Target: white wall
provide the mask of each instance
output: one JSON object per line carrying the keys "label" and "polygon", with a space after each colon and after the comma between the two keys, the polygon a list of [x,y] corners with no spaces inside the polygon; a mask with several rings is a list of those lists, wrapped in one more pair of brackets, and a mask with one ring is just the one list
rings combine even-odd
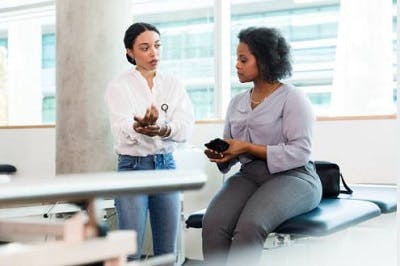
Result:
{"label": "white wall", "polygon": [[[396,159],[397,136],[396,119],[385,119],[381,120],[357,120],[335,121],[318,121],[315,128],[314,145],[314,153],[313,158],[317,160],[330,160],[339,164],[345,177],[352,183],[396,183],[397,176],[396,172],[397,168]],[[26,178],[38,178],[44,176],[53,176],[55,172],[55,128],[1,128],[0,133],[0,163],[8,163],[13,164],[19,169],[16,176]],[[213,138],[221,136],[223,124],[196,124],[191,144],[203,150],[203,144]],[[215,169],[214,165],[209,165],[210,169]]]}
{"label": "white wall", "polygon": [[[387,119],[383,120],[364,120],[330,121],[320,121],[316,122],[314,141],[314,148],[313,159],[318,160],[330,160],[339,164],[344,175],[352,183],[367,183],[371,182],[380,183],[396,183],[396,150],[397,140],[395,119]],[[194,135],[192,143],[201,148],[202,144],[213,138],[222,134],[223,125],[208,124],[203,125],[197,125]]]}
{"label": "white wall", "polygon": [[390,119],[386,120],[327,121],[316,122],[314,145],[314,160],[330,160],[339,164],[344,175],[351,183],[382,183],[395,184],[397,181],[397,145],[399,137],[396,132],[396,119]]}
{"label": "white wall", "polygon": [[55,172],[55,128],[33,128],[13,129],[15,128],[5,129],[1,128],[0,131],[0,164],[12,164],[17,167],[17,172],[16,177],[21,178],[41,178],[43,177],[54,176]]}

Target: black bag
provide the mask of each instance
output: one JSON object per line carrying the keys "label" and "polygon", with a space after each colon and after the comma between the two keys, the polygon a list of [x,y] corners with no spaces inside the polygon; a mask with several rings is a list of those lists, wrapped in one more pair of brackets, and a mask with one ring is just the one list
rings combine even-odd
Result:
{"label": "black bag", "polygon": [[[337,164],[325,161],[314,161],[317,173],[319,176],[322,184],[323,192],[322,198],[335,198],[340,194],[338,193],[352,194],[353,190],[349,188],[344,179]],[[345,190],[340,190],[340,181],[342,181],[343,187],[344,185]]]}

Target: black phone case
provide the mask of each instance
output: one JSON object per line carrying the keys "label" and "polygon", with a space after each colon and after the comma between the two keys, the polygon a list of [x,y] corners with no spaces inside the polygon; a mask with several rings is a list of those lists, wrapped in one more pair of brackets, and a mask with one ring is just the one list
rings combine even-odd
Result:
{"label": "black phone case", "polygon": [[209,149],[219,152],[223,152],[227,150],[229,148],[229,144],[225,141],[219,138],[215,138],[217,139],[212,140],[204,145]]}

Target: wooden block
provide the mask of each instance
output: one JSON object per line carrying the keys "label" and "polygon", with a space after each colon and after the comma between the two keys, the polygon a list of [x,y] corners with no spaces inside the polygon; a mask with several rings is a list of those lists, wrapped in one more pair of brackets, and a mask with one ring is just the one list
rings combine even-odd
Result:
{"label": "wooden block", "polygon": [[43,244],[31,245],[11,244],[0,247],[0,264],[9,266],[16,265],[44,266],[65,265],[76,265],[104,261],[106,266],[117,266],[126,265],[126,255],[136,252],[136,232],[127,230],[125,231],[117,231],[111,232],[106,238],[97,238],[77,243],[61,241],[57,241]]}

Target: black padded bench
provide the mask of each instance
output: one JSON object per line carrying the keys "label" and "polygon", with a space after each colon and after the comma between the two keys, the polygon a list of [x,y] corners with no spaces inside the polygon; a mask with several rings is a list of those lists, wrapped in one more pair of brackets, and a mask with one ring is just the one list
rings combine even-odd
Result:
{"label": "black padded bench", "polygon": [[7,164],[0,164],[0,174],[11,174],[15,172],[17,171],[15,170],[17,170],[15,166]]}
{"label": "black padded bench", "polygon": [[351,194],[340,194],[338,198],[357,200],[368,201],[378,205],[382,213],[389,213],[393,212],[397,210],[397,199],[398,195],[396,186],[380,185],[352,185],[353,193]]}
{"label": "black padded bench", "polygon": [[[393,198],[396,198],[397,193],[395,187],[388,187],[370,186],[368,187],[354,186],[354,193],[346,198],[323,199],[317,208],[307,213],[291,218],[279,226],[273,231],[276,233],[313,236],[320,236],[327,235],[378,216],[383,212],[385,213],[395,211],[396,209],[396,201],[393,202]],[[202,228],[202,221],[205,209],[190,215],[186,221],[187,228]]]}
{"label": "black padded bench", "polygon": [[17,170],[15,166],[7,164],[0,164],[0,183],[6,183],[10,181],[10,176],[8,175],[14,174],[16,171]]}

